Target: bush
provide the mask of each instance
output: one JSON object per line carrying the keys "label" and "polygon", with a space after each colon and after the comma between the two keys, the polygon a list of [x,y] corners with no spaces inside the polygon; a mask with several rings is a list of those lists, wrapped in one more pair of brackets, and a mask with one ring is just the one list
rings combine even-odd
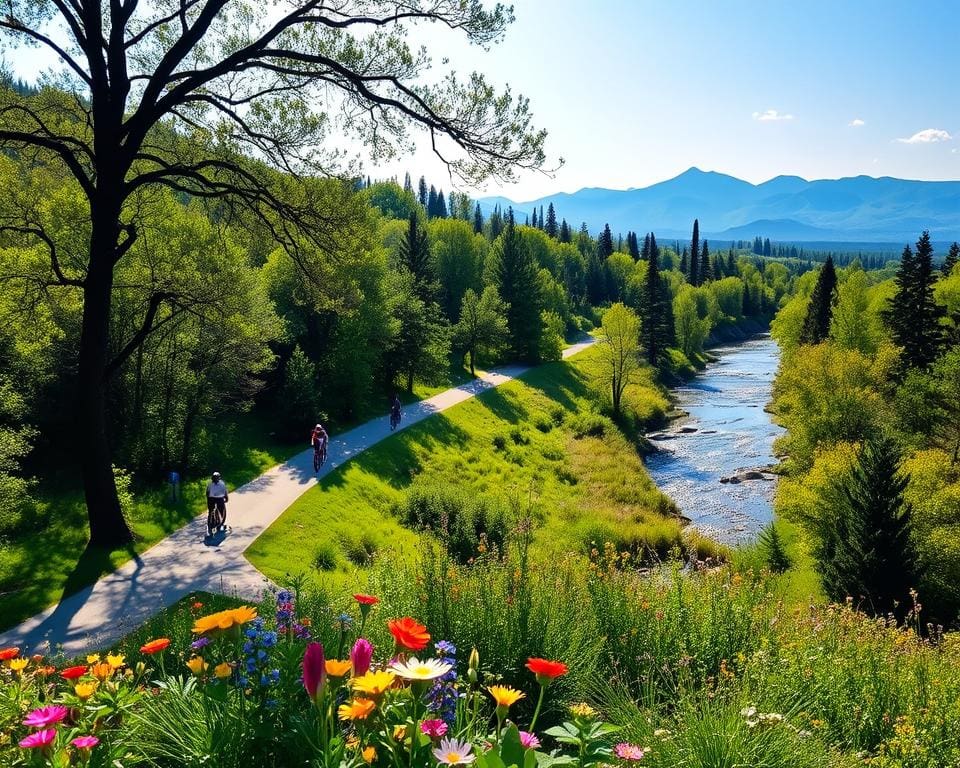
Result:
{"label": "bush", "polygon": [[515,445],[528,445],[530,441],[529,437],[524,429],[518,425],[514,425],[509,431],[510,438]]}
{"label": "bush", "polygon": [[393,510],[405,525],[422,530],[428,530],[436,534],[456,561],[464,563],[474,558],[483,550],[491,547],[502,552],[508,533],[507,516],[499,504],[485,497],[469,494],[457,488],[444,485],[413,484],[404,498]]}
{"label": "bush", "polygon": [[375,536],[369,531],[363,531],[357,536],[343,535],[341,543],[346,554],[351,563],[358,567],[369,566],[372,562],[379,548],[379,543]]}
{"label": "bush", "polygon": [[588,436],[595,437],[602,437],[609,431],[614,430],[614,426],[610,419],[597,413],[591,412],[583,412],[575,415],[568,423],[576,438],[583,438]]}
{"label": "bush", "polygon": [[324,571],[332,571],[336,569],[339,561],[339,553],[334,543],[327,540],[321,540],[314,551],[313,561],[313,565],[317,570]]}
{"label": "bush", "polygon": [[551,417],[547,413],[539,412],[534,415],[532,420],[535,428],[541,432],[546,433],[550,432],[554,428],[555,424]]}
{"label": "bush", "polygon": [[505,449],[507,444],[508,436],[502,432],[498,432],[498,433],[494,435],[492,439],[492,443],[495,449],[501,451]]}

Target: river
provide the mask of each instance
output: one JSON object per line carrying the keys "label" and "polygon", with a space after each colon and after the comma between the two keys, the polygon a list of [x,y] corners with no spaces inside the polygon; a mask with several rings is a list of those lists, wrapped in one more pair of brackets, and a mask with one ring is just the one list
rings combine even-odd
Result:
{"label": "river", "polygon": [[772,442],[783,432],[764,409],[771,398],[771,388],[779,360],[779,348],[769,336],[760,336],[739,344],[715,348],[710,351],[719,358],[687,384],[675,390],[676,406],[690,415],[673,421],[668,429],[650,436],[658,451],[647,458],[647,468],[660,489],[674,500],[681,512],[699,531],[727,543],[735,543],[752,537],[771,520],[775,478],[768,474],[762,479],[747,480],[737,483],[721,483],[721,479],[776,464]]}

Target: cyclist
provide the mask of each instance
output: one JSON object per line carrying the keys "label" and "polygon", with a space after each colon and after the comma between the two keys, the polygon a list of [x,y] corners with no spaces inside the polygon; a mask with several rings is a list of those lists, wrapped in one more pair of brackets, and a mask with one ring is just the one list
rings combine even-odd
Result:
{"label": "cyclist", "polygon": [[391,402],[390,415],[390,419],[391,429],[395,429],[399,423],[401,418],[401,402],[398,394],[395,393]]}
{"label": "cyclist", "polygon": [[219,472],[214,472],[206,488],[206,494],[208,509],[208,537],[212,537],[216,530],[226,531],[226,504],[228,500],[228,492]]}
{"label": "cyclist", "polygon": [[320,466],[325,462],[327,450],[328,435],[322,424],[318,423],[312,431],[310,440],[311,444],[314,449],[314,465],[315,471],[319,471]]}

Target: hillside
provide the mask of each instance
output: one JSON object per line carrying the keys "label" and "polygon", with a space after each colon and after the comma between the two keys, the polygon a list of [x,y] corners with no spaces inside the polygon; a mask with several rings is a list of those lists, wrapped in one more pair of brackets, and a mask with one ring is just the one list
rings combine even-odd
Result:
{"label": "hillside", "polygon": [[674,178],[645,187],[625,190],[585,188],[573,193],[561,193],[531,201],[515,202],[503,197],[482,198],[481,203],[488,211],[495,205],[512,205],[522,217],[534,209],[553,203],[558,215],[576,227],[584,220],[593,232],[608,222],[614,231],[642,230],[655,226],[658,237],[689,237],[692,219],[699,218],[703,235],[721,240],[770,236],[783,240],[808,241],[908,242],[922,229],[929,229],[934,240],[955,240],[960,232],[960,181],[920,181],[866,176],[808,181],[795,176],[779,176],[757,185],[725,174],[692,168]]}

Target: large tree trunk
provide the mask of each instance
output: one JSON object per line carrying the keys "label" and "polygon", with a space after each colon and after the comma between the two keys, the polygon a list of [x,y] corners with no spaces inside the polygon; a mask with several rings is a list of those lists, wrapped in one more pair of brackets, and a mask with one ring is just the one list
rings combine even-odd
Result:
{"label": "large tree trunk", "polygon": [[78,364],[78,394],[77,398],[78,420],[77,449],[80,453],[82,476],[90,529],[90,546],[111,548],[127,544],[133,540],[132,533],[122,513],[114,479],[105,415],[105,375],[109,350],[109,325],[113,276],[112,256],[116,248],[117,238],[110,239],[109,233],[116,230],[116,216],[109,222],[98,221],[95,213],[93,217],[89,267],[84,288],[84,302]]}

